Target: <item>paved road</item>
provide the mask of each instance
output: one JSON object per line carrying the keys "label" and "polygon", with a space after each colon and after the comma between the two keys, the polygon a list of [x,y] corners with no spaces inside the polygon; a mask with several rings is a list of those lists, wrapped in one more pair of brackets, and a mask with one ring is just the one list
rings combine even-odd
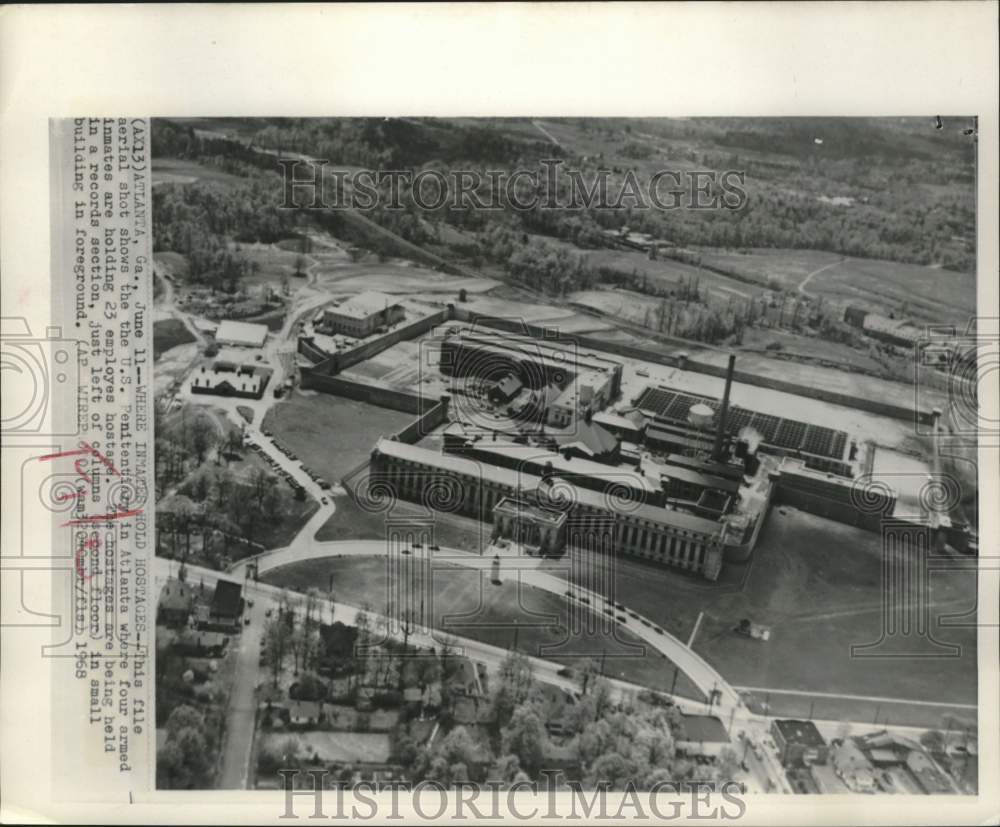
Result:
{"label": "paved road", "polygon": [[259,679],[259,652],[263,629],[263,608],[256,605],[246,613],[251,617],[251,625],[243,627],[242,633],[237,640],[237,660],[232,691],[226,717],[226,732],[218,787],[222,789],[246,789],[255,725],[256,699],[255,692]]}
{"label": "paved road", "polygon": [[[228,720],[230,736],[226,742],[221,785],[239,787],[246,783],[253,732],[253,689],[259,681],[257,659],[263,612],[278,605],[284,590],[267,584],[249,582],[247,594],[255,601],[254,618],[244,637],[245,652],[241,649],[237,680]],[[735,733],[742,731],[760,748],[756,762],[748,761],[750,772],[737,778],[747,782],[749,791],[766,791],[769,778],[775,790],[791,793],[793,789],[781,768],[779,757],[771,744],[770,717],[753,713],[744,706],[714,707],[678,696],[673,699],[681,710],[690,714],[713,714],[720,718],[730,733],[735,748],[740,746]],[[505,649],[436,630],[419,628],[411,632],[410,643],[423,648],[440,647],[444,639],[465,655],[495,670],[510,653]],[[528,657],[537,679],[572,692],[580,691],[577,681],[559,674],[564,665],[535,657]],[[841,736],[845,731],[850,734],[870,733],[874,727],[870,722],[849,722],[830,720],[813,720],[819,730],[827,739]],[[321,596],[319,602],[323,617],[353,625],[360,607],[337,600],[331,609],[329,600]],[[213,586],[219,580],[243,582],[242,571],[226,573],[188,565],[188,577],[196,577]],[[614,700],[633,696],[644,687],[610,677],[608,683]],[[173,561],[155,557],[154,571],[158,590],[169,577],[175,576]],[[373,629],[395,637],[386,617],[369,611]],[[894,725],[878,726],[916,739],[925,729]],[[282,557],[267,553],[262,571],[282,564]],[[490,565],[490,559],[458,552],[450,561],[458,560],[457,554]],[[372,542],[372,546],[379,546],[384,554],[382,543]]]}
{"label": "paved road", "polygon": [[[707,698],[714,690],[721,694],[716,706],[718,714],[728,717],[743,704],[740,694],[706,661],[681,641],[665,631],[653,631],[657,625],[647,620],[648,626],[640,620],[631,619],[625,625],[631,632],[672,661],[689,677]],[[303,531],[289,547],[261,553],[253,558],[260,574],[279,566],[304,560],[335,556],[385,556],[386,548],[384,541],[318,541]],[[518,554],[512,546],[510,553],[501,558],[501,572],[510,577],[519,577],[520,581],[563,597],[570,586],[567,581],[541,570],[546,562],[541,558]],[[413,549],[413,557],[431,556],[440,562],[481,570],[488,570],[492,564],[492,554],[479,555],[454,549],[445,549],[435,552],[424,549]],[[578,596],[587,598],[594,609],[606,603],[604,597],[580,586],[572,586]],[[240,561],[231,567],[232,573],[243,578],[246,561]]]}
{"label": "paved road", "polygon": [[[264,626],[264,614],[267,609],[276,610],[284,593],[282,588],[250,581],[245,595],[254,601],[249,628],[245,626],[239,640],[233,690],[227,710],[226,729],[218,787],[222,789],[247,789],[253,740],[257,685],[265,678],[259,667],[259,648]],[[440,648],[445,639],[456,652],[485,664],[494,673],[509,654],[508,650],[478,641],[428,629],[416,629],[409,635],[410,644],[426,648]],[[564,665],[529,656],[536,679],[574,693],[581,689],[577,680],[559,674]],[[320,596],[318,601],[322,617],[353,625],[361,607],[338,601],[331,607],[328,599]],[[198,579],[212,588],[220,580],[243,583],[242,577],[187,564],[188,580]],[[176,567],[173,561],[158,557],[153,560],[157,594],[167,580],[176,576]],[[607,682],[614,700],[633,696],[643,688],[627,682],[609,678]],[[368,611],[373,631],[393,636],[392,628],[384,616]],[[705,704],[678,697],[678,705],[685,713],[704,714],[711,711]]]}

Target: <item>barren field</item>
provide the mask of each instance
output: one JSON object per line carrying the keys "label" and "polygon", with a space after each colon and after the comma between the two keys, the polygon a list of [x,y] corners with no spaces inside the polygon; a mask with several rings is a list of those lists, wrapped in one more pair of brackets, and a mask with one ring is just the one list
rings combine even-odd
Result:
{"label": "barren field", "polygon": [[246,179],[185,159],[156,157],[153,162],[152,172],[153,186],[160,184],[173,183],[185,185],[200,182],[222,185],[245,184]]}
{"label": "barren field", "polygon": [[[703,250],[700,254],[705,264],[720,267],[746,275],[766,286],[771,279],[788,291],[798,291],[800,286],[808,294],[843,303],[855,302],[884,312],[940,324],[967,319],[975,313],[976,299],[975,274],[959,273],[934,267],[868,259],[844,258],[834,253],[804,250],[771,250],[733,251]],[[817,274],[805,282],[810,273]]]}

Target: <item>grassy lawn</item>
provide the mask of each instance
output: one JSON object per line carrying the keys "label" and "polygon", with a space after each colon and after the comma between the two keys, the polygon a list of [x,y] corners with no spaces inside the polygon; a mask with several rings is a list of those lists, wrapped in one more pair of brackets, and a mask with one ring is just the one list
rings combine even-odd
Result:
{"label": "grassy lawn", "polygon": [[154,186],[160,183],[168,183],[189,184],[197,182],[209,183],[226,186],[243,185],[248,180],[212,167],[202,165],[189,159],[167,158],[157,157],[153,163],[152,173]]}
{"label": "grassy lawn", "polygon": [[855,301],[883,311],[898,310],[905,301],[911,316],[944,323],[974,314],[976,292],[974,274],[960,273],[927,266],[869,259],[849,258],[838,264],[842,257],[835,253],[806,250],[758,250],[742,251],[702,250],[699,254],[706,265],[722,267],[766,284],[771,280],[794,292],[809,273],[831,264],[836,265],[811,279],[805,289],[810,293],[841,301]]}
{"label": "grassy lawn", "polygon": [[153,339],[154,355],[154,360],[158,359],[161,354],[176,346],[196,341],[185,325],[177,319],[165,319],[154,323],[153,329],[154,335]]}
{"label": "grassy lawn", "polygon": [[304,393],[298,391],[269,410],[261,426],[263,430],[270,430],[281,444],[289,448],[313,470],[330,482],[337,482],[349,471],[368,458],[375,443],[380,437],[396,433],[412,421],[411,415],[348,399],[320,393]]}
{"label": "grassy lawn", "polygon": [[[426,615],[434,627],[457,636],[471,638],[505,648],[514,646],[532,656],[542,656],[580,669],[592,659],[604,656],[605,674],[663,690],[671,689],[675,668],[670,661],[651,650],[627,630],[618,627],[613,634],[609,622],[596,622],[590,630],[585,618],[596,618],[593,614],[576,615],[577,605],[568,603],[564,597],[528,586],[511,577],[498,586],[491,583],[487,573],[436,563],[428,576],[418,565],[401,574],[403,581],[412,584],[412,602],[415,607],[422,599]],[[331,585],[335,598],[356,605],[368,602],[374,612],[384,612],[390,584],[385,557],[310,560],[286,566],[268,573],[262,579],[270,583],[297,588]],[[700,698],[697,688],[680,672],[675,691],[686,696]],[[402,558],[404,567],[413,558]]]}
{"label": "grassy lawn", "polygon": [[[372,513],[359,507],[351,496],[343,495],[335,497],[336,511],[316,534],[316,539],[322,541],[350,539],[383,540],[386,536],[386,523],[390,520],[422,521],[428,519],[433,519],[433,543],[445,547],[478,552],[489,537],[490,528],[468,518],[435,514],[417,504],[399,501],[387,512]],[[362,473],[357,479],[364,478]]]}
{"label": "grassy lawn", "polygon": [[[878,640],[881,629],[881,537],[877,535],[784,507],[772,510],[750,563],[738,565],[725,564],[720,582],[712,583],[660,567],[626,559],[617,561],[614,589],[617,599],[684,640],[690,637],[700,612],[704,612],[693,647],[735,685],[900,698],[933,702],[976,703],[976,646],[974,629],[940,628],[934,632],[940,641],[962,645],[961,658],[851,658],[850,646]],[[968,611],[975,603],[973,578],[962,572],[939,573],[931,576],[932,617]],[[877,702],[817,701],[815,715],[832,714],[850,706],[857,721],[873,717]],[[743,617],[772,628],[769,642],[749,640],[731,631]],[[940,710],[933,707],[893,707],[894,711],[909,720],[939,722]],[[800,714],[809,704],[797,696],[770,696],[771,710],[787,710],[781,714]]]}
{"label": "grassy lawn", "polygon": [[[629,559],[618,559],[611,596],[686,642],[703,612],[693,647],[737,686],[898,698],[928,702],[976,703],[975,631],[949,628],[936,632],[939,640],[962,645],[962,657],[951,659],[852,659],[849,646],[877,640],[880,630],[880,536],[789,509],[771,513],[751,563],[726,565],[716,584],[685,573]],[[944,707],[774,694],[768,699],[772,713],[790,715],[808,714],[811,702],[817,717],[890,720],[938,726]],[[386,518],[422,517],[421,507],[400,502],[387,514],[364,513],[349,497],[340,497],[336,514],[318,532],[317,539],[384,539]],[[961,613],[973,605],[972,578],[956,571],[932,576],[933,614]],[[437,518],[434,525],[434,540],[443,546],[476,550],[480,541],[474,521]],[[732,632],[733,627],[744,617],[772,628],[769,642],[752,641]],[[384,564],[377,564],[379,578],[384,584]],[[551,573],[567,578],[566,568]],[[454,633],[479,636],[456,628]]]}

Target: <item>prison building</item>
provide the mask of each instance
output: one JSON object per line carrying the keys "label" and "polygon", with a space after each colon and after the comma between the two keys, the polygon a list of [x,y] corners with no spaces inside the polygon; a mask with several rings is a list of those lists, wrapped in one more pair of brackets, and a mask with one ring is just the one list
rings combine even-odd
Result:
{"label": "prison building", "polygon": [[823,517],[874,531],[880,531],[884,518],[891,516],[896,508],[896,493],[883,484],[861,487],[852,479],[843,477],[831,472],[823,472],[808,468],[802,460],[785,457],[776,471],[771,472],[770,477],[774,485],[774,503],[786,504]]}
{"label": "prison building", "polygon": [[399,302],[383,293],[375,291],[364,291],[335,307],[327,308],[324,312],[321,326],[325,332],[345,335],[355,338],[365,338],[381,327],[390,325],[403,320],[405,316],[405,310]]}
{"label": "prison building", "polygon": [[594,414],[593,419],[594,423],[610,432],[622,440],[634,443],[640,442],[646,426],[645,419],[639,412],[633,412],[629,415],[621,415],[606,411],[601,411]]}
{"label": "prison building", "polygon": [[[809,461],[812,466],[850,475],[850,470],[844,461],[849,436],[843,431],[781,417],[731,405],[725,415],[725,423],[718,422],[720,400],[710,397],[679,392],[663,387],[646,387],[635,399],[635,405],[653,420],[646,433],[647,444],[681,453],[688,453],[699,445],[711,444],[710,431],[718,432],[720,423],[724,435],[735,436],[747,427],[761,437],[760,451],[783,456],[799,456]],[[691,411],[703,405],[715,420],[714,426],[708,422],[699,427],[691,422]]]}
{"label": "prison building", "polygon": [[491,384],[488,390],[488,396],[491,402],[498,404],[505,404],[509,402],[520,393],[524,386],[520,379],[514,373],[510,373]]}
{"label": "prison building", "polygon": [[525,498],[520,499],[504,497],[493,508],[494,538],[507,538],[531,551],[546,555],[560,554],[565,543],[565,527],[567,516],[565,512],[540,506]]}
{"label": "prison building", "polygon": [[549,435],[553,447],[565,455],[578,457],[609,465],[617,465],[620,461],[620,439],[596,422],[585,417],[576,421],[575,426],[565,433],[554,433]]}
{"label": "prison building", "polygon": [[543,480],[541,476],[452,454],[440,453],[394,440],[381,439],[372,451],[370,484],[390,487],[394,495],[405,500],[421,503],[435,510],[460,514],[488,522],[495,521],[495,507],[505,499],[526,500],[546,509],[566,511],[576,530],[584,530],[591,521],[597,526],[605,526],[613,520],[617,552],[690,571],[711,580],[717,579],[722,565],[727,523],[707,519],[684,511],[645,504],[582,487],[562,479],[555,473]]}
{"label": "prison building", "polygon": [[568,427],[577,416],[602,410],[620,393],[622,364],[590,352],[580,352],[573,343],[562,341],[554,337],[550,339],[536,338],[511,332],[489,331],[467,326],[454,326],[446,335],[442,343],[440,365],[443,374],[455,377],[474,377],[495,382],[511,372],[528,388],[537,391],[553,385],[560,391],[554,399],[546,400],[546,422],[555,427]]}
{"label": "prison building", "polygon": [[584,458],[573,458],[567,447],[566,453],[553,451],[500,439],[496,440],[485,437],[473,437],[469,439],[447,439],[444,444],[445,451],[489,464],[503,467],[538,478],[556,475],[582,488],[643,503],[662,506],[666,499],[663,489],[647,477],[630,468],[618,468]]}
{"label": "prison building", "polygon": [[688,502],[693,511],[707,517],[716,518],[728,512],[739,501],[740,481],[724,477],[711,475],[680,466],[664,466],[661,479],[668,500],[678,500]]}

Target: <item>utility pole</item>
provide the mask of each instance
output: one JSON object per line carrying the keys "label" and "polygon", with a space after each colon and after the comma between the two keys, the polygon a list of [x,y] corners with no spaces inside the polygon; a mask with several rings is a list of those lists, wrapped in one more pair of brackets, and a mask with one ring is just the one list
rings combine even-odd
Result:
{"label": "utility pole", "polygon": [[671,688],[670,693],[673,696],[675,693],[676,684],[678,679],[679,672],[679,668],[675,665]]}

